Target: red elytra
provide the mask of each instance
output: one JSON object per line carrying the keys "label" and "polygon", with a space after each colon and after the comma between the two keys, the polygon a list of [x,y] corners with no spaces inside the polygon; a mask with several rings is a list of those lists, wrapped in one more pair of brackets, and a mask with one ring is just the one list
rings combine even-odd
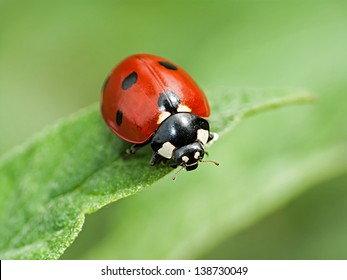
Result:
{"label": "red elytra", "polygon": [[160,117],[162,111],[158,104],[159,95],[170,90],[180,97],[181,112],[189,112],[200,117],[208,117],[210,114],[210,108],[206,97],[204,93],[197,85],[187,72],[167,59],[157,56],[146,54],[137,54],[128,57],[121,62],[111,73],[104,85],[102,97],[101,111],[104,119],[113,132],[126,141],[136,144],[141,144],[146,142],[155,132],[162,121]]}

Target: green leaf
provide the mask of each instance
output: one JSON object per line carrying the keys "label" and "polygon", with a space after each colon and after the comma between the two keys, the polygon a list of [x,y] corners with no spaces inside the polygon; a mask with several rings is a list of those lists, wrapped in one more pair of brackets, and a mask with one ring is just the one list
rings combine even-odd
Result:
{"label": "green leaf", "polygon": [[347,210],[346,197],[347,199],[347,190],[346,186],[347,176],[347,172],[342,176],[338,176],[330,180],[324,180],[317,185],[311,186],[309,190],[291,201],[289,204],[273,212],[258,223],[253,224],[238,234],[231,236],[219,244],[209,252],[205,252],[202,259],[296,259],[294,260],[306,259],[311,260],[313,259],[346,260],[346,241],[347,225],[344,221]]}
{"label": "green leaf", "polygon": [[[151,151],[147,146],[135,156],[124,159],[123,152],[129,144],[116,137],[106,126],[100,116],[98,105],[94,105],[48,129],[30,141],[4,157],[0,161],[0,259],[57,259],[74,240],[80,231],[84,222],[85,214],[92,213],[112,202],[134,194],[148,186],[173,170],[167,166],[149,167],[148,162]],[[242,89],[218,89],[213,92],[211,126],[215,132],[224,133],[240,121],[243,117],[274,108],[297,103],[306,103],[312,101],[312,96],[302,91],[274,89]]]}

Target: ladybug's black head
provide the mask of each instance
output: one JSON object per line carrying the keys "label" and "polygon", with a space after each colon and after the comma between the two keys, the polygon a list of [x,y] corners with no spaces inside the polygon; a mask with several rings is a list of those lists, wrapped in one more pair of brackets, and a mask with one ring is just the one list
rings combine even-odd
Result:
{"label": "ladybug's black head", "polygon": [[173,152],[173,156],[172,158],[175,163],[176,164],[181,166],[187,170],[188,171],[195,170],[198,166],[198,162],[202,160],[204,156],[204,149],[200,143],[199,142],[195,142],[182,147],[181,147],[177,149]]}
{"label": "ladybug's black head", "polygon": [[210,162],[216,164],[214,165],[218,165],[220,164],[216,162],[211,160],[203,160],[204,154],[205,154],[204,149],[200,142],[194,142],[194,143],[186,145],[175,150],[174,150],[172,158],[174,162],[174,166],[182,166],[180,167],[182,168],[177,171],[172,179],[175,180],[176,176],[181,170],[185,169],[188,171],[194,170],[198,167],[198,163],[201,162]]}

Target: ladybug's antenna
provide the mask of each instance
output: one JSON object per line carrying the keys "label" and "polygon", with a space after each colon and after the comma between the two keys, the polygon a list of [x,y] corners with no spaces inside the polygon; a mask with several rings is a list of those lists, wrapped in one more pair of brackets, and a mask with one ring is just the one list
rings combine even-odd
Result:
{"label": "ladybug's antenna", "polygon": [[215,164],[217,166],[219,166],[219,163],[215,161],[211,160],[202,160],[199,162],[205,162],[203,163],[209,162]]}
{"label": "ladybug's antenna", "polygon": [[185,167],[186,166],[181,166],[181,168],[177,171],[176,172],[172,178],[172,180],[175,180],[178,173],[182,171]]}

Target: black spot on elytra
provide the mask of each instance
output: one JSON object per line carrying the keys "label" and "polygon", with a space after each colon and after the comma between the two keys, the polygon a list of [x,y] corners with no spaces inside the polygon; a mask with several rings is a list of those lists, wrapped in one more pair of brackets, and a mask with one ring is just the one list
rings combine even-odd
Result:
{"label": "black spot on elytra", "polygon": [[172,114],[177,112],[177,109],[180,103],[180,98],[177,94],[170,90],[168,90],[164,93],[162,93],[159,95],[158,102],[159,110],[162,111],[167,111],[171,113]]}
{"label": "black spot on elytra", "polygon": [[176,66],[171,63],[167,61],[158,61],[159,64],[166,68],[170,70],[176,70],[178,69],[177,66]]}
{"label": "black spot on elytra", "polygon": [[122,89],[125,90],[129,89],[132,86],[136,83],[138,76],[136,72],[135,71],[133,72],[126,77],[124,79],[122,83]]}
{"label": "black spot on elytra", "polygon": [[109,75],[106,80],[104,82],[102,86],[102,93],[104,93],[106,87],[109,81],[110,77]]}
{"label": "black spot on elytra", "polygon": [[123,112],[119,110],[118,109],[116,116],[116,122],[118,125],[119,126],[122,124]]}

